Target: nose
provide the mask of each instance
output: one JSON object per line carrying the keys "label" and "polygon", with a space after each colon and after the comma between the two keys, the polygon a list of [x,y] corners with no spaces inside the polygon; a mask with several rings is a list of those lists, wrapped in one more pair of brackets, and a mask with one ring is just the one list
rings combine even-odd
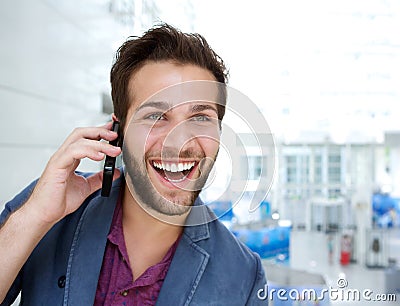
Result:
{"label": "nose", "polygon": [[[175,158],[182,157],[183,152],[192,151],[197,148],[197,143],[196,139],[200,136],[194,128],[186,121],[182,121],[171,125],[169,129],[166,129],[162,142],[162,148],[163,156],[167,154],[169,158]],[[174,155],[170,157],[169,155]]]}

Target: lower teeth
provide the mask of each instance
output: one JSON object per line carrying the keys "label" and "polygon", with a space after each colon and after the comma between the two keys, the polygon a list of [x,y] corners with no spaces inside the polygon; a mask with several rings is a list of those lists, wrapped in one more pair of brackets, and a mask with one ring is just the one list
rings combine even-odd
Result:
{"label": "lower teeth", "polygon": [[181,179],[175,180],[172,179],[167,177],[164,177],[165,179],[173,183],[179,183],[185,180],[187,176],[182,177]]}

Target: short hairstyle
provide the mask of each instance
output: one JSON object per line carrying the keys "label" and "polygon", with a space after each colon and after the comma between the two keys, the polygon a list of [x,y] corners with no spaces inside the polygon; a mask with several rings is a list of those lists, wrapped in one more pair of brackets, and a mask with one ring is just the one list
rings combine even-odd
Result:
{"label": "short hairstyle", "polygon": [[[222,58],[213,51],[203,36],[196,33],[190,34],[184,33],[170,25],[163,23],[150,29],[140,37],[132,36],[128,38],[118,50],[116,54],[115,61],[111,69],[110,78],[112,90],[111,92],[115,115],[119,118],[122,130],[126,123],[126,117],[129,106],[129,92],[128,88],[130,79],[133,73],[137,71],[149,61],[173,61],[180,64],[191,64],[206,69],[212,73],[217,81],[226,85],[228,78],[228,72]],[[226,97],[223,101],[224,105],[217,104],[218,118],[221,121],[225,113],[225,109]]]}

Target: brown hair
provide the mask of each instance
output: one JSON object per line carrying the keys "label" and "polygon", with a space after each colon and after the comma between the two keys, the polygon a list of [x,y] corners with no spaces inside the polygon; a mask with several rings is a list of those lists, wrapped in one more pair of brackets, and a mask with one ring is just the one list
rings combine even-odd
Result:
{"label": "brown hair", "polygon": [[[193,34],[183,33],[177,29],[167,24],[160,24],[150,29],[141,37],[132,36],[117,50],[115,61],[111,70],[110,76],[112,91],[111,92],[115,115],[119,118],[122,130],[126,123],[126,116],[129,106],[129,92],[128,87],[130,79],[133,73],[139,69],[148,61],[173,61],[182,64],[193,64],[210,71],[218,82],[226,84],[228,77],[228,73],[223,61],[210,47],[204,37],[199,34]],[[225,105],[217,105],[219,120],[222,120],[225,113]],[[222,100],[226,103],[226,99]]]}

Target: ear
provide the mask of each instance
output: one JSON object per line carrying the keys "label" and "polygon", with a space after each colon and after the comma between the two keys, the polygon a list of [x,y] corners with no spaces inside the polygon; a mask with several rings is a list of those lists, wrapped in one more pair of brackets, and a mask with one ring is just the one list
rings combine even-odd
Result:
{"label": "ear", "polygon": [[115,114],[113,112],[112,114],[112,121],[119,121],[119,120]]}

